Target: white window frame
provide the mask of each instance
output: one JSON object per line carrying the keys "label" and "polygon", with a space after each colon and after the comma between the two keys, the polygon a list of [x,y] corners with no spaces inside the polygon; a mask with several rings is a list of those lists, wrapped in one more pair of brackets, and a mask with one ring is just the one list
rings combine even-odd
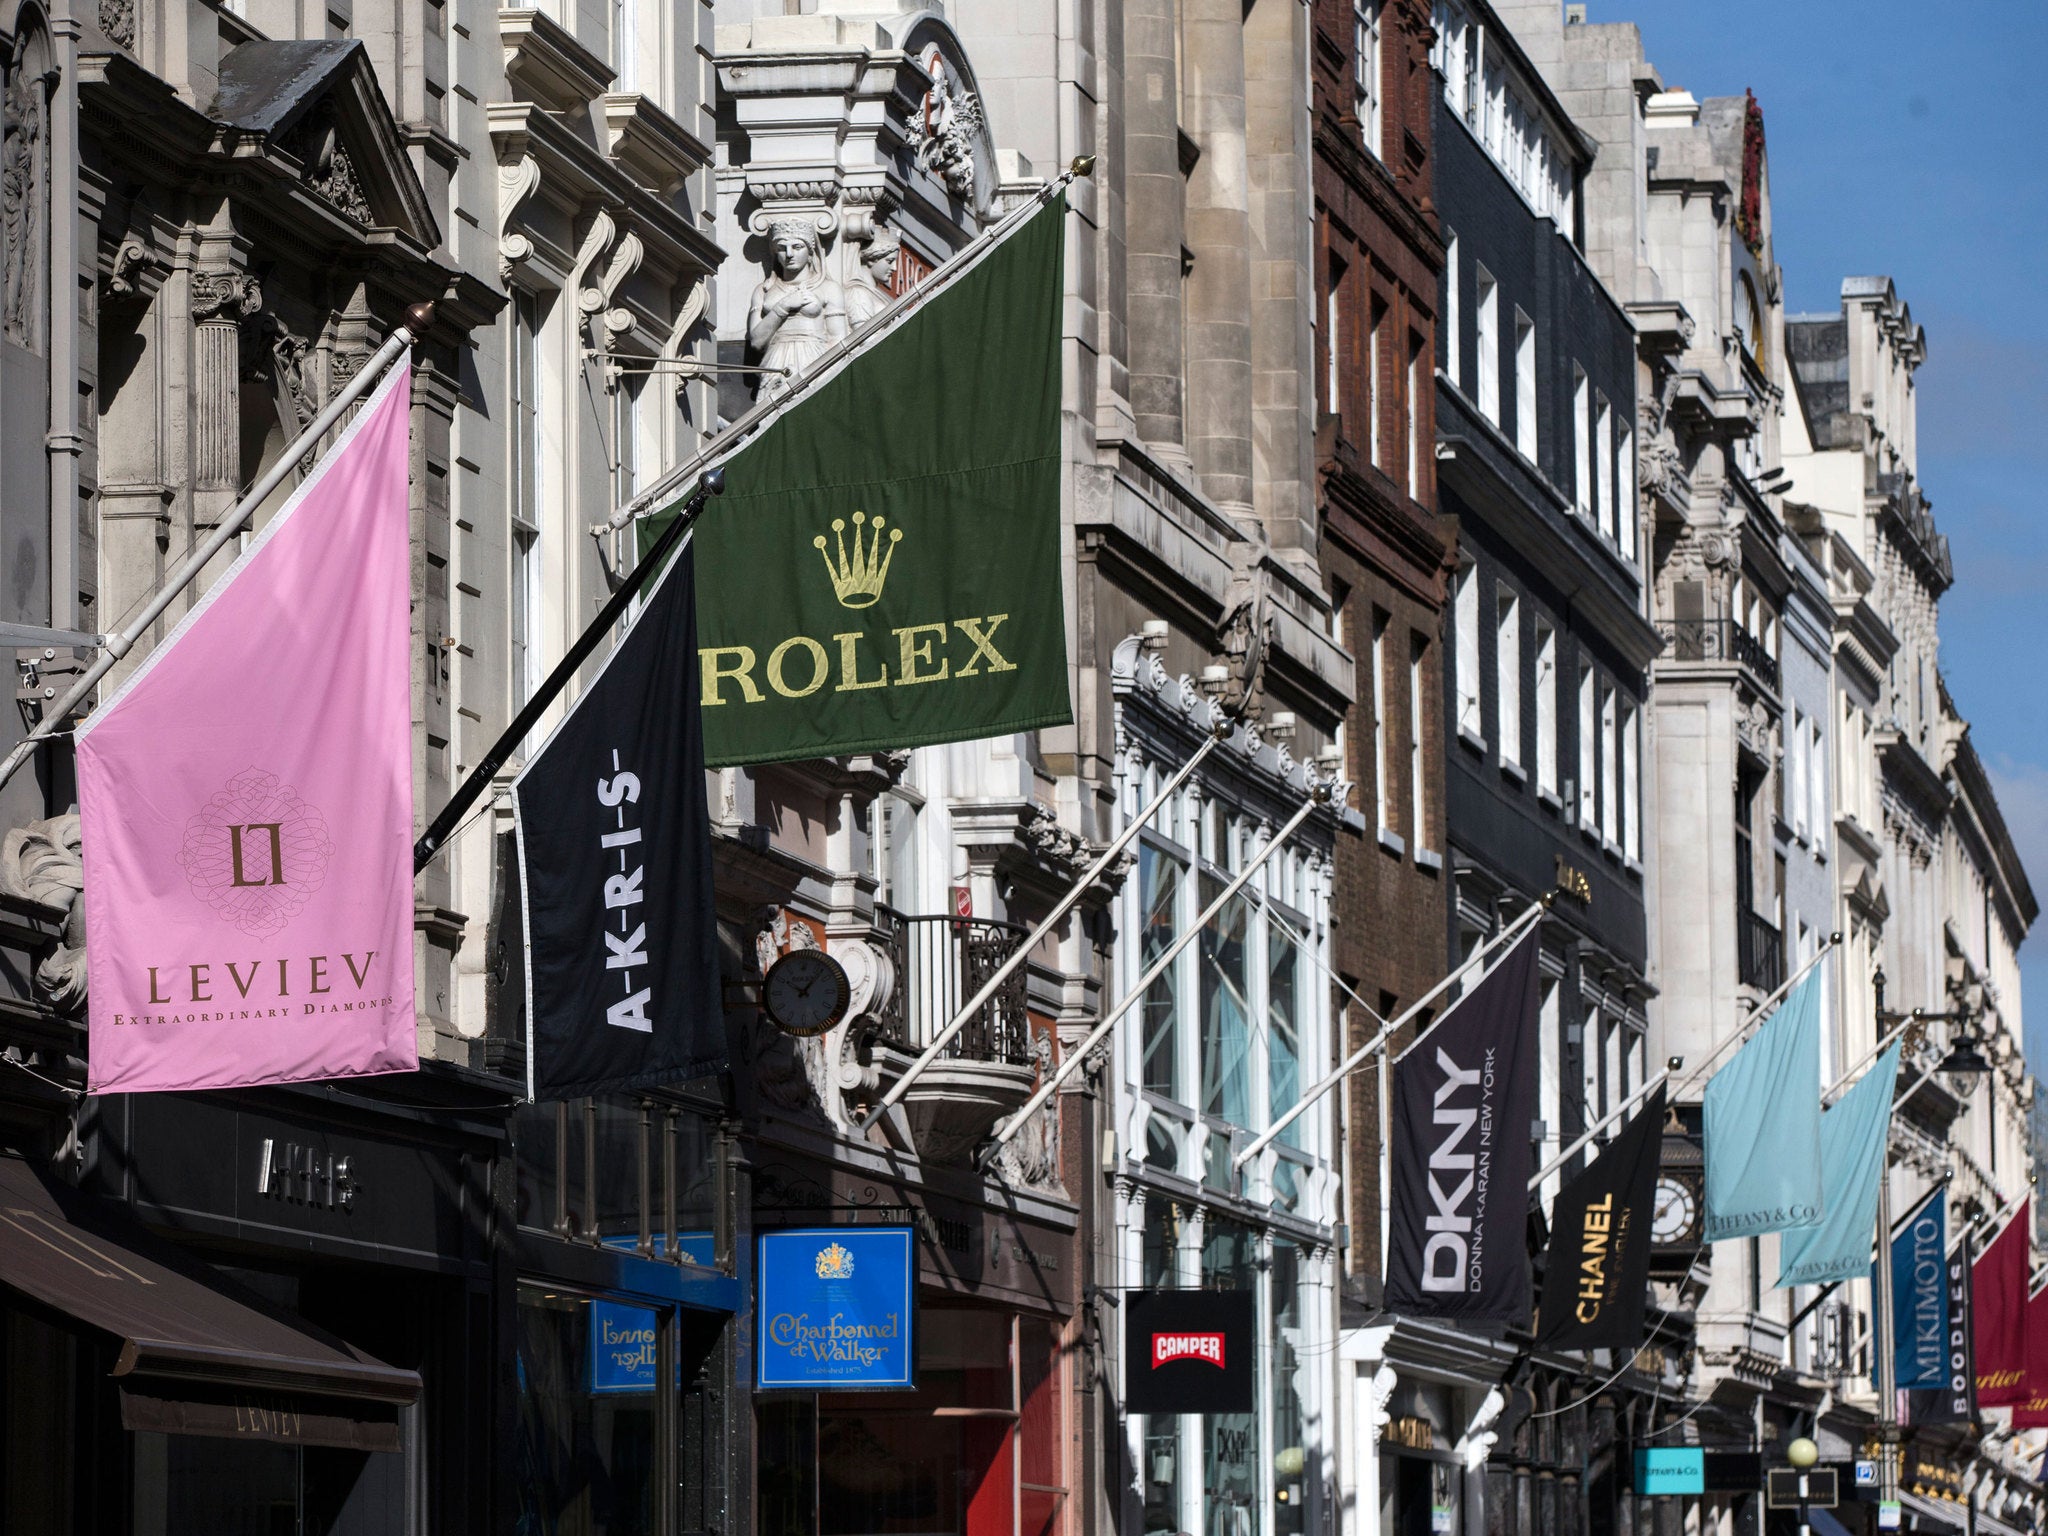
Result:
{"label": "white window frame", "polygon": [[1600,829],[1602,839],[1608,846],[1619,847],[1619,828],[1617,824],[1619,805],[1617,690],[1612,684],[1603,682],[1600,688],[1600,746],[1601,750]]}
{"label": "white window frame", "polygon": [[1619,546],[1623,557],[1633,564],[1637,558],[1637,471],[1633,433],[1625,426],[1621,433],[1618,454]]}
{"label": "white window frame", "polygon": [[1514,313],[1516,331],[1514,361],[1515,405],[1515,440],[1518,451],[1532,464],[1538,462],[1537,343],[1535,322],[1517,306]]}
{"label": "white window frame", "polygon": [[1426,818],[1427,814],[1424,754],[1427,731],[1424,716],[1424,671],[1428,645],[1426,637],[1411,630],[1409,671],[1410,739],[1409,764],[1410,768],[1412,847],[1418,854],[1428,848]]}
{"label": "white window frame", "polygon": [[541,358],[546,331],[546,307],[541,296],[523,288],[514,288],[507,370],[510,425],[507,444],[507,502],[509,526],[508,603],[508,682],[513,708],[523,706],[543,677],[541,631],[544,603],[545,434],[546,371]]}
{"label": "white window frame", "polygon": [[1384,162],[1384,99],[1382,31],[1382,0],[1353,0],[1354,32],[1354,79],[1355,107],[1367,151]]}
{"label": "white window frame", "polygon": [[1619,510],[1615,495],[1615,481],[1613,467],[1614,445],[1611,407],[1604,394],[1595,392],[1595,428],[1593,436],[1593,448],[1595,455],[1594,506],[1596,524],[1604,522],[1614,543],[1619,546]]}
{"label": "white window frame", "polygon": [[1596,681],[1593,667],[1582,660],[1579,665],[1577,820],[1582,829],[1591,832],[1596,826],[1597,806],[1595,776],[1596,772]]}
{"label": "white window frame", "polygon": [[1521,767],[1521,681],[1520,606],[1517,594],[1504,583],[1496,583],[1496,618],[1495,691],[1498,748],[1502,763]]}
{"label": "white window frame", "polygon": [[1386,639],[1392,616],[1376,608],[1372,612],[1371,660],[1373,681],[1372,719],[1375,783],[1376,825],[1378,830],[1392,831],[1390,785],[1389,722],[1385,718],[1385,703],[1389,690],[1389,675],[1387,670]]}
{"label": "white window frame", "polygon": [[1501,408],[1499,383],[1501,364],[1498,323],[1499,293],[1497,282],[1483,265],[1475,265],[1475,370],[1478,395],[1476,403],[1481,414],[1496,427],[1500,426]]}
{"label": "white window frame", "polygon": [[1634,701],[1625,704],[1623,720],[1623,788],[1626,812],[1625,818],[1624,853],[1628,860],[1639,863],[1642,856],[1642,780],[1640,726],[1641,712]]}
{"label": "white window frame", "polygon": [[1558,786],[1558,751],[1557,710],[1558,678],[1556,662],[1557,638],[1555,628],[1539,615],[1535,620],[1534,686],[1536,709],[1536,739],[1534,751],[1538,791],[1556,795]]}
{"label": "white window frame", "polygon": [[1456,642],[1455,662],[1456,672],[1457,728],[1460,733],[1483,741],[1483,724],[1479,632],[1479,586],[1476,564],[1468,559],[1461,564],[1456,575],[1453,612]]}
{"label": "white window frame", "polygon": [[1429,360],[1419,335],[1411,332],[1409,338],[1405,415],[1407,447],[1405,488],[1411,497],[1419,497],[1422,485],[1424,404],[1430,385]]}
{"label": "white window frame", "polygon": [[1592,517],[1591,492],[1591,445],[1590,441],[1591,409],[1590,383],[1584,370],[1575,361],[1572,367],[1572,401],[1574,456],[1573,506],[1580,515]]}
{"label": "white window frame", "polygon": [[1447,339],[1445,354],[1447,378],[1454,387],[1462,387],[1462,338],[1460,326],[1459,241],[1455,232],[1446,227],[1444,231],[1446,248],[1445,285],[1443,297],[1445,335]]}

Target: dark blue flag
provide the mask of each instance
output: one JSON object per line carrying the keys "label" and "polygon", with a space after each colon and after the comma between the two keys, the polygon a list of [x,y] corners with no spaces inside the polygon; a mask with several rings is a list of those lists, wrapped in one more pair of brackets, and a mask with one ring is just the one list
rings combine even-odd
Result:
{"label": "dark blue flag", "polygon": [[1895,1381],[1900,1390],[1939,1389],[1948,1383],[1947,1354],[1949,1323],[1945,1189],[1939,1191],[1893,1235],[1891,1246]]}

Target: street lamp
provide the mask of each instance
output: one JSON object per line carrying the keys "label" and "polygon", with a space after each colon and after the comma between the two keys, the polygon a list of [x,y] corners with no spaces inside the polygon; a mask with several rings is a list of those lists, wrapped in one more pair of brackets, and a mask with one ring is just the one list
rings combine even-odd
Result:
{"label": "street lamp", "polygon": [[1808,1509],[1808,1472],[1819,1459],[1819,1447],[1809,1437],[1801,1436],[1791,1440],[1786,1449],[1787,1460],[1798,1473],[1798,1519],[1801,1536],[1811,1536]]}

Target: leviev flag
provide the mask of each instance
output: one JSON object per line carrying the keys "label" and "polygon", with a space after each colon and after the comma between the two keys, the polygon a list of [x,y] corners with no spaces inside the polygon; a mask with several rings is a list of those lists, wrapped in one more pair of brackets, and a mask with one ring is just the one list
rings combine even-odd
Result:
{"label": "leviev flag", "polygon": [[524,908],[530,1091],[542,1100],[640,1088],[708,1073],[725,1065],[709,824],[695,679],[695,562],[688,547],[653,579],[637,617],[592,681],[516,778],[513,793]]}
{"label": "leviev flag", "polygon": [[414,917],[408,469],[410,354],[403,354],[333,447],[206,595],[76,733],[90,984],[90,1089],[96,1092],[197,1089],[307,1081],[417,1069],[412,939]]}
{"label": "leviev flag", "polygon": [[1460,1321],[1488,1333],[1528,1323],[1531,1297],[1526,1233],[1537,1056],[1537,927],[1532,927],[1394,1066],[1391,1170],[1394,1198],[1384,1292],[1389,1309],[1411,1316]]}
{"label": "leviev flag", "polygon": [[[1062,585],[1060,398],[1064,196],[1058,195],[992,246],[969,270],[798,398],[727,459],[724,499],[696,525],[705,757],[712,766],[806,758],[990,736],[1068,722],[1070,714]],[[644,552],[674,510],[641,523]]]}
{"label": "leviev flag", "polygon": [[1837,1282],[1867,1273],[1871,1262],[1879,1199],[1879,1180],[1884,1176],[1900,1049],[1895,1042],[1822,1118],[1821,1143],[1824,1211],[1818,1225],[1788,1231],[1781,1240],[1779,1287]]}
{"label": "leviev flag", "polygon": [[2023,1402],[2026,1364],[2025,1334],[2029,1271],[2030,1200],[2026,1201],[1974,1264],[1972,1276],[1975,1383],[1979,1407],[2008,1406]]}
{"label": "leviev flag", "polygon": [[1819,1023],[1820,973],[1817,968],[1796,985],[1773,1014],[1708,1084],[1703,1097],[1705,1239],[1711,1242],[1815,1225],[1822,1218],[1823,1194],[1820,1142]]}
{"label": "leviev flag", "polygon": [[1563,1186],[1553,1208],[1536,1341],[1539,1346],[1570,1350],[1611,1349],[1633,1352],[1643,1341],[1650,1258],[1650,1216],[1660,1158],[1665,1110],[1665,1089],[1660,1084],[1624,1128],[1587,1168]]}

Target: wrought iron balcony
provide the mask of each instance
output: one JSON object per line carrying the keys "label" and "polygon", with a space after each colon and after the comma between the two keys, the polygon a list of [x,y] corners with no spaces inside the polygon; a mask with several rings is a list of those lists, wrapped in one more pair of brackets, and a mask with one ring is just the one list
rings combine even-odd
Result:
{"label": "wrought iron balcony", "polygon": [[1738,949],[1739,977],[1742,984],[1767,992],[1775,990],[1783,981],[1783,939],[1780,929],[1752,911],[1746,903],[1738,903]]}
{"label": "wrought iron balcony", "polygon": [[[1028,936],[1021,925],[985,919],[906,915],[878,905],[875,918],[894,968],[896,984],[877,1017],[882,1039],[912,1052],[922,1050]],[[944,1051],[946,1059],[1022,1065],[1031,1059],[1031,1035],[1025,1007],[1025,967],[1018,967],[969,1021]]]}
{"label": "wrought iron balcony", "polygon": [[1729,619],[1699,619],[1695,620],[1659,620],[1655,627],[1666,642],[1669,659],[1688,662],[1731,661],[1748,669],[1774,693],[1780,687],[1778,663],[1760,641],[1739,624]]}

